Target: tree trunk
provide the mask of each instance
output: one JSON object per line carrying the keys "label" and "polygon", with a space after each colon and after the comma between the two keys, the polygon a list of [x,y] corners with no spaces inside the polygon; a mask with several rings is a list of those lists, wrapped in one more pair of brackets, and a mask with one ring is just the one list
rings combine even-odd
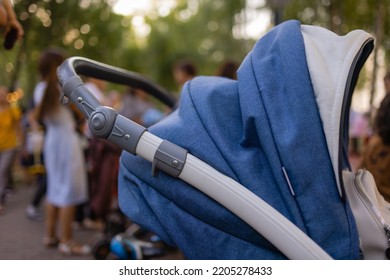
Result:
{"label": "tree trunk", "polygon": [[385,8],[384,1],[382,0],[378,0],[377,3],[377,16],[374,25],[374,35],[376,38],[376,47],[374,50],[374,56],[373,67],[371,83],[370,98],[370,111],[373,106],[373,104],[376,92],[376,83],[378,72],[378,51],[381,45],[382,45],[384,29],[384,14]]}

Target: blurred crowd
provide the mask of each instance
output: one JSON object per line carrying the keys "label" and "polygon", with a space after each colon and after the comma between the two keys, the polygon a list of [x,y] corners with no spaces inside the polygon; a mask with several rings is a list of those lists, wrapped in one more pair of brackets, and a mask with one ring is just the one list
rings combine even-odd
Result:
{"label": "blurred crowd", "polygon": [[[30,202],[26,207],[26,216],[34,221],[44,221],[46,234],[43,238],[43,245],[49,247],[56,246],[61,253],[81,255],[90,253],[90,248],[83,244],[78,244],[75,240],[73,232],[75,228],[85,228],[103,231],[107,217],[117,207],[116,198],[117,175],[121,150],[107,141],[93,136],[88,128],[86,119],[74,105],[65,106],[60,103],[61,92],[56,72],[57,68],[66,58],[66,54],[60,49],[51,48],[43,51],[40,58],[38,68],[40,79],[36,85],[27,108],[20,109],[17,98],[11,98],[15,93],[9,93],[7,87],[0,87],[0,162],[1,172],[0,191],[1,197],[0,214],[5,216],[7,196],[14,191],[13,180],[14,168],[22,169],[30,184],[36,185],[36,190]],[[162,105],[152,101],[147,93],[129,87],[121,91],[108,89],[106,81],[85,77],[85,85],[103,106],[110,106],[126,117],[144,126],[148,127],[162,118],[167,111]]]}
{"label": "blurred crowd", "polygon": [[[86,119],[73,104],[65,106],[60,102],[61,92],[56,71],[68,56],[62,49],[49,48],[42,51],[38,65],[39,80],[29,97],[27,108],[20,108],[18,104],[23,95],[16,95],[5,87],[0,87],[0,192],[1,196],[0,207],[0,215],[6,215],[7,196],[17,194],[14,182],[15,170],[22,171],[23,178],[17,178],[25,184],[34,186],[34,193],[25,209],[26,217],[32,221],[42,223],[45,229],[45,234],[42,238],[43,247],[57,247],[61,253],[78,255],[91,254],[91,248],[85,244],[79,244],[74,233],[76,229],[90,229],[102,232],[106,231],[108,218],[114,212],[118,212],[117,197],[117,181],[121,149],[106,140],[95,137],[90,131]],[[129,87],[117,89],[110,89],[110,85],[105,81],[89,77],[82,77],[86,87],[102,105],[112,107],[122,115],[146,127],[153,125],[169,113],[170,109],[153,99],[144,91]],[[184,59],[179,61],[173,66],[172,75],[177,85],[178,95],[185,82],[198,75],[197,66],[190,60]],[[237,64],[230,62],[222,67],[217,74],[234,80]]]}

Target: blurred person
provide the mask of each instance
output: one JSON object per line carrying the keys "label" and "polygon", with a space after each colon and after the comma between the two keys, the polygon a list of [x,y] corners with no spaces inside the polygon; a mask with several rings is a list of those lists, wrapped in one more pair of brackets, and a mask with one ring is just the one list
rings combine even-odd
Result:
{"label": "blurred person", "polygon": [[43,163],[43,151],[44,129],[42,125],[38,122],[36,120],[34,116],[34,109],[29,109],[24,115],[23,119],[22,147],[21,160],[22,166],[26,168],[29,174],[33,176],[37,186],[37,188],[30,203],[26,209],[26,213],[27,217],[35,221],[41,221],[43,218],[43,214],[38,210],[46,193],[46,182],[45,169]]}
{"label": "blurred person", "polygon": [[[94,229],[103,229],[109,215],[115,206],[117,190],[117,180],[119,169],[119,158],[122,150],[118,146],[103,139],[92,137],[88,150],[89,174],[89,188],[90,192],[89,207],[89,218],[83,222],[83,227]],[[118,92],[112,92],[105,99],[101,98],[101,102],[111,107],[115,104],[120,114],[140,124],[147,126],[162,117],[162,113],[158,114],[149,99],[146,93],[141,90],[137,90],[130,88],[121,96],[121,105],[119,106],[117,98]],[[117,101],[112,104],[111,100]]]}
{"label": "blurred person", "polygon": [[142,126],[148,127],[156,123],[162,119],[165,116],[164,113],[157,109],[153,107],[147,109],[145,113],[142,115],[141,122],[144,125]]}
{"label": "blurred person", "polygon": [[11,172],[14,161],[16,155],[20,130],[21,111],[16,102],[10,103],[7,98],[8,94],[7,88],[1,85],[0,90],[0,214],[5,213],[6,193],[6,188],[9,184],[11,179]]}
{"label": "blurred person", "polygon": [[[72,223],[74,218],[76,205],[83,203],[88,200],[87,178],[83,153],[77,130],[77,123],[71,106],[62,106],[60,102],[60,89],[56,72],[57,68],[64,61],[65,57],[62,51],[54,49],[46,49],[41,56],[40,63],[46,65],[46,70],[48,74],[44,82],[46,86],[44,92],[42,100],[37,109],[37,119],[42,120],[45,125],[46,130],[44,142],[44,153],[47,176],[46,213],[46,234],[43,239],[44,246],[56,246],[61,253],[66,254],[84,255],[90,253],[90,246],[77,244],[73,239]],[[57,237],[57,222],[60,226],[60,235],[59,240]]]}
{"label": "blurred person", "polygon": [[386,94],[390,94],[390,71],[387,71],[384,77],[384,84],[385,92]]}
{"label": "blurred person", "polygon": [[118,110],[121,106],[121,93],[116,90],[110,90],[107,97],[107,106],[112,108],[116,110]]}
{"label": "blurred person", "polygon": [[[148,127],[152,125],[160,120],[164,117],[164,113],[160,110],[157,109],[155,105],[151,102],[150,97],[147,93],[140,89],[128,88],[124,93],[122,97],[122,107],[118,110],[120,114],[133,121],[143,126]],[[166,110],[168,111],[168,107]]]}
{"label": "blurred person", "polygon": [[180,92],[182,88],[185,83],[186,82],[194,78],[197,74],[197,68],[194,63],[190,60],[186,59],[182,60],[180,60],[174,64],[173,69],[173,76],[175,81],[179,88]]}
{"label": "blurred person", "polygon": [[149,101],[147,93],[141,90],[132,88],[128,88],[123,94],[122,99],[122,105],[120,109],[119,108],[119,113],[129,119],[137,123],[145,126],[143,120],[143,116],[146,112],[146,111],[152,107],[152,105]]}
{"label": "blurred person", "polygon": [[[106,219],[111,209],[113,195],[117,186],[117,179],[119,167],[119,158],[121,150],[117,145],[113,144],[106,140],[93,136],[87,127],[86,134],[89,139],[86,153],[88,165],[88,175],[89,199],[87,205],[81,205],[79,208],[79,214],[76,220],[76,225],[81,226],[88,229],[103,230],[105,225]],[[113,104],[111,99],[106,92],[107,82],[99,79],[88,77],[85,82],[85,87],[97,98],[101,105],[106,106],[112,106]],[[85,215],[81,212],[86,212]]]}
{"label": "blurred person", "polygon": [[225,61],[218,67],[217,72],[217,76],[225,77],[227,78],[236,80],[237,78],[237,71],[239,66],[238,65],[236,62],[230,60],[226,60],[228,61]]}
{"label": "blurred person", "polygon": [[361,153],[361,147],[365,140],[369,135],[369,121],[365,114],[357,111],[352,108],[350,109],[349,126],[350,148],[349,155],[350,153],[350,157],[360,157]]}
{"label": "blurred person", "polygon": [[[50,77],[51,73],[51,62],[42,54],[38,63],[38,70],[40,78],[39,82],[35,85],[30,112],[27,118],[27,126],[37,130],[41,126],[43,131],[45,130],[43,122],[35,119],[34,113],[40,105],[42,101],[45,91],[47,87],[47,81]],[[46,194],[47,186],[47,182],[46,173],[42,172],[37,175],[37,188],[33,195],[32,199],[26,209],[26,213],[27,217],[33,220],[41,220],[42,216],[39,210],[42,201]],[[42,166],[44,166],[44,153],[43,148],[39,157],[41,161]],[[24,154],[24,158],[32,157],[29,156],[27,150]],[[26,133],[25,142],[27,141],[27,131]],[[26,145],[29,143],[25,143],[25,147]]]}
{"label": "blurred person", "polygon": [[87,218],[83,220],[82,226],[89,229],[103,230],[109,213],[112,208],[113,198],[117,188],[117,180],[119,169],[119,158],[122,150],[116,145],[104,139],[92,138],[88,149],[89,173],[89,192],[90,194],[87,208],[88,210],[88,214]]}
{"label": "blurred person", "polygon": [[105,93],[107,87],[107,83],[106,81],[90,77],[86,78],[85,81],[84,86],[95,96],[100,103],[101,105],[105,106],[109,102],[107,97]]}
{"label": "blurred person", "polygon": [[[86,159],[87,182],[88,188],[89,196],[88,200],[76,206],[75,216],[73,226],[76,229],[86,228],[89,229],[101,229],[102,225],[99,223],[95,223],[92,218],[93,214],[91,212],[90,201],[94,194],[91,190],[90,184],[91,178],[91,170],[94,163],[92,161],[90,155],[90,150],[94,143],[95,142],[94,137],[89,129],[87,122],[83,122],[78,128],[79,136],[82,141],[82,147],[83,153]],[[106,81],[91,77],[84,77],[84,85],[92,94],[99,102],[102,106],[107,106],[109,101],[105,93],[107,85]]]}
{"label": "blurred person", "polygon": [[[47,86],[47,81],[50,77],[51,73],[51,62],[43,55],[41,55],[38,65],[38,70],[40,78],[39,82],[35,86],[33,93],[32,104],[29,106],[31,107],[27,115],[26,129],[30,130],[31,134],[40,134],[45,131],[44,123],[35,119],[34,113],[41,103]],[[37,170],[37,188],[29,204],[26,209],[26,214],[28,218],[38,221],[42,219],[42,213],[38,210],[46,194],[47,185],[45,172],[42,170]],[[27,130],[24,138],[26,150],[23,154],[24,160],[28,160],[30,157],[30,163],[25,164],[33,164],[35,162],[43,167],[44,167],[44,154],[41,148],[41,155],[28,155],[27,146],[29,145],[27,140],[29,132]],[[52,49],[48,52],[61,52],[61,51]]]}
{"label": "blurred person", "polygon": [[13,28],[16,32],[16,40],[20,40],[23,37],[24,33],[23,27],[17,19],[13,6],[12,1],[10,0],[0,0],[0,28],[3,28],[3,33],[5,38]]}
{"label": "blurred person", "polygon": [[390,202],[390,94],[387,94],[381,102],[378,110],[374,119],[374,133],[369,140],[363,154],[362,166],[372,173],[376,182],[379,191],[387,202]]}

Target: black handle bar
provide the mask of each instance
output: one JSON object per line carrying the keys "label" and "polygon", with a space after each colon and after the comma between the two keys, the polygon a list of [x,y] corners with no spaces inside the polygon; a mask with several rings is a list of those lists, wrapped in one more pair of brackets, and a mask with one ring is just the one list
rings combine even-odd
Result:
{"label": "black handle bar", "polygon": [[176,100],[171,93],[166,90],[149,79],[137,73],[118,68],[89,59],[81,57],[70,57],[58,68],[57,73],[61,86],[64,86],[65,82],[78,75],[78,74],[103,80],[118,84],[130,86],[134,88],[143,90],[147,93],[153,96],[163,103],[171,108],[175,107]]}

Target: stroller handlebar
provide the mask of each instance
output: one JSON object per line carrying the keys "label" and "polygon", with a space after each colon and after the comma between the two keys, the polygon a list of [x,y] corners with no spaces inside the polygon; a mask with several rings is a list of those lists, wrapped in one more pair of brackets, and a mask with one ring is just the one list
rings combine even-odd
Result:
{"label": "stroller handlebar", "polygon": [[120,115],[114,110],[108,107],[102,106],[92,93],[87,89],[78,74],[103,80],[118,84],[131,86],[131,87],[143,90],[150,94],[171,108],[176,104],[175,98],[164,89],[150,80],[136,73],[108,65],[82,57],[71,57],[64,61],[57,69],[57,73],[62,90],[62,95],[61,102],[65,104],[71,102],[76,105],[88,121],[88,125],[91,131],[95,136],[106,139],[118,145],[125,150],[133,154],[136,154],[136,146],[141,136],[146,129],[142,126]]}
{"label": "stroller handlebar", "polygon": [[62,65],[58,68],[57,73],[61,86],[71,78],[79,75],[83,75],[107,81],[118,84],[130,86],[134,88],[143,90],[153,96],[166,105],[172,108],[176,103],[176,99],[166,90],[149,79],[137,73],[126,70],[98,62],[87,58],[74,56],[76,57],[71,57],[64,61]]}
{"label": "stroller handlebar", "polygon": [[58,68],[57,73],[62,89],[62,97],[61,102],[65,104],[71,102],[80,110],[88,121],[88,125],[93,135],[100,138],[104,138],[116,144],[123,149],[135,155],[138,141],[146,129],[142,126],[118,114],[114,109],[102,105],[85,86],[78,73],[97,78],[121,84],[134,85],[145,90],[151,90],[155,96],[169,106],[173,106],[174,100],[157,86],[139,75],[131,72],[99,63],[85,58],[74,57],[67,60]]}

